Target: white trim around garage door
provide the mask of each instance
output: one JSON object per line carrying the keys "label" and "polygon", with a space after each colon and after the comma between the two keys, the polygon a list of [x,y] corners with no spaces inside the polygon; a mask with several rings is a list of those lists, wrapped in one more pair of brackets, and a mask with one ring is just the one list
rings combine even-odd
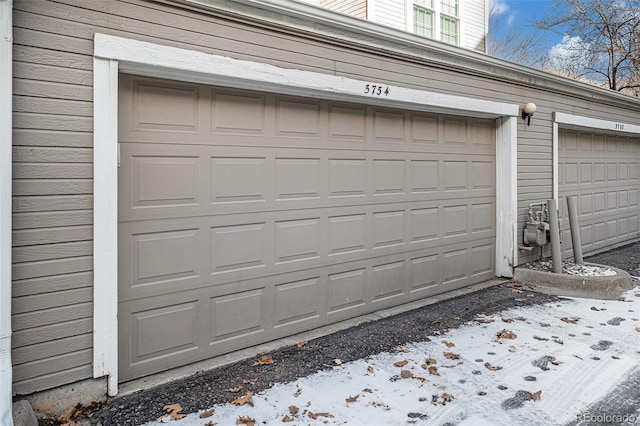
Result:
{"label": "white trim around garage door", "polygon": [[516,190],[516,129],[518,105],[419,90],[390,85],[380,81],[365,81],[308,71],[282,68],[268,64],[239,60],[201,52],[96,33],[94,41],[94,328],[94,378],[108,376],[108,394],[117,394],[118,373],[117,324],[117,118],[118,72],[245,89],[250,89],[405,109],[497,119],[497,179],[500,183],[497,190],[496,275],[511,277],[516,254],[516,240],[515,223],[517,199]]}
{"label": "white trim around garage door", "polygon": [[640,135],[640,125],[599,119],[560,112],[554,112],[553,117],[553,138],[552,142],[553,158],[553,198],[557,200],[559,192],[559,172],[558,168],[559,160],[559,128],[578,129],[588,131],[601,131],[616,134]]}

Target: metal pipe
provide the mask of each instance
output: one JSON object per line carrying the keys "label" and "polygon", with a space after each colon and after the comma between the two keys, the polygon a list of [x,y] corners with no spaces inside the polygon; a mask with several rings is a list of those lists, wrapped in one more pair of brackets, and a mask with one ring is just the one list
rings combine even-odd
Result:
{"label": "metal pipe", "polygon": [[555,199],[549,199],[547,202],[549,212],[550,232],[550,237],[552,257],[552,264],[553,266],[552,271],[555,273],[562,273],[562,263],[558,219],[557,204]]}
{"label": "metal pipe", "polygon": [[568,209],[568,214],[573,247],[574,263],[581,265],[584,263],[582,254],[581,245],[581,238],[580,231],[577,208],[577,196],[572,196],[566,197]]}

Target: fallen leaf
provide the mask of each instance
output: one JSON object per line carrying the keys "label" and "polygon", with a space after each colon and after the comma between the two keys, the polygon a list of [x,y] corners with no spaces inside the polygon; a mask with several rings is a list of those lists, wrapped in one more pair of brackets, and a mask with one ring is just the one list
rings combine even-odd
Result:
{"label": "fallen leaf", "polygon": [[506,323],[510,323],[514,322],[514,319],[512,318],[502,318],[502,321]]}
{"label": "fallen leaf", "polygon": [[540,323],[540,326],[543,327],[549,327],[552,325],[548,323]]}
{"label": "fallen leaf", "polygon": [[351,396],[347,398],[346,397],[346,402],[349,403],[356,402],[358,399],[360,395],[359,394],[355,396]]}
{"label": "fallen leaf", "polygon": [[209,410],[207,410],[200,413],[199,418],[203,419],[204,418],[212,417],[215,412],[215,410],[211,409]]}
{"label": "fallen leaf", "polygon": [[580,318],[578,317],[573,317],[569,318],[565,317],[562,317],[561,320],[567,323],[576,324]]}
{"label": "fallen leaf", "polygon": [[247,399],[245,396],[242,396],[238,397],[231,402],[232,404],[242,406],[247,403]]}
{"label": "fallen leaf", "polygon": [[449,348],[455,347],[455,344],[446,340],[442,340],[441,343],[442,343],[448,347]]}
{"label": "fallen leaf", "polygon": [[291,422],[295,421],[295,419],[291,417],[287,416],[289,415],[284,415],[286,416],[282,419],[282,422]]}
{"label": "fallen leaf", "polygon": [[516,350],[517,350],[515,346],[511,345],[509,348],[509,352],[516,352]]}
{"label": "fallen leaf", "polygon": [[512,293],[523,293],[523,290],[516,289],[512,289]]}
{"label": "fallen leaf", "polygon": [[452,401],[454,399],[453,395],[447,393],[443,393],[442,396],[443,402],[442,400],[442,405],[446,405],[447,403]]}
{"label": "fallen leaf", "polygon": [[434,331],[433,334],[435,335],[439,335],[437,336],[441,335],[441,332],[439,331]]}
{"label": "fallen leaf", "polygon": [[455,353],[449,352],[444,352],[444,356],[449,359],[454,360],[456,360],[460,358],[460,355]]}
{"label": "fallen leaf", "polygon": [[246,395],[247,401],[248,404],[252,407],[254,407],[253,396],[253,392],[249,391],[248,391]]}
{"label": "fallen leaf", "polygon": [[243,388],[243,386],[239,385],[239,386],[232,388],[226,389],[226,391],[233,393],[237,393],[241,391]]}
{"label": "fallen leaf", "polygon": [[431,375],[435,375],[439,376],[440,375],[437,369],[438,368],[434,366],[430,366],[428,369],[428,370]]}
{"label": "fallen leaf", "polygon": [[413,373],[410,372],[412,371],[406,370],[401,370],[401,372],[400,376],[404,379],[412,378],[413,377]]}
{"label": "fallen leaf", "polygon": [[497,337],[499,338],[510,339],[514,339],[518,336],[516,334],[509,330],[505,329],[502,330],[496,333]]}
{"label": "fallen leaf", "polygon": [[297,415],[299,411],[299,408],[297,406],[293,406],[293,405],[289,407],[289,413],[293,415]]}
{"label": "fallen leaf", "polygon": [[257,360],[252,364],[254,366],[267,365],[275,363],[275,362],[272,357],[266,356],[267,355],[263,356]]}
{"label": "fallen leaf", "polygon": [[487,324],[492,323],[496,320],[490,319],[481,319],[477,320],[478,323]]}
{"label": "fallen leaf", "polygon": [[427,365],[433,364],[437,364],[437,360],[436,360],[432,358],[427,358],[426,361],[425,361]]}
{"label": "fallen leaf", "polygon": [[562,339],[556,338],[553,339],[553,340],[555,343],[562,344],[564,343]]}
{"label": "fallen leaf", "polygon": [[640,327],[636,327],[636,331],[639,332],[640,332]]}
{"label": "fallen leaf", "polygon": [[240,416],[236,421],[236,425],[240,425],[243,424],[247,426],[255,426],[255,419],[251,418],[247,416]]}
{"label": "fallen leaf", "polygon": [[303,348],[302,347],[308,344],[308,341],[303,341],[298,343],[295,345],[299,348]]}
{"label": "fallen leaf", "polygon": [[217,424],[216,422],[210,421],[206,423],[205,422],[204,426],[216,426]]}
{"label": "fallen leaf", "polygon": [[540,399],[541,397],[541,390],[538,391],[530,395],[525,396],[525,400],[536,401]]}
{"label": "fallen leaf", "polygon": [[488,394],[484,391],[481,391],[477,393],[479,394],[477,395],[481,396],[485,396]]}
{"label": "fallen leaf", "polygon": [[244,384],[248,384],[253,385],[258,381],[258,378],[253,378],[255,379],[244,379],[243,382]]}
{"label": "fallen leaf", "polygon": [[408,363],[407,359],[402,361],[399,361],[394,363],[393,365],[396,367],[403,367],[407,365]]}
{"label": "fallen leaf", "polygon": [[71,418],[72,418],[76,411],[76,407],[74,406],[73,406],[64,411],[58,416],[57,420],[61,423],[66,423],[70,422]]}
{"label": "fallen leaf", "polygon": [[367,368],[367,372],[373,374],[374,372],[374,368],[372,366],[368,366]]}
{"label": "fallen leaf", "polygon": [[295,397],[301,396],[300,395],[302,391],[302,389],[298,387],[297,386],[296,392],[292,395]]}
{"label": "fallen leaf", "polygon": [[180,404],[176,403],[176,404],[165,405],[162,410],[165,411],[169,412],[169,417],[170,415],[171,420],[178,420],[183,418],[187,415],[178,413],[183,410]]}
{"label": "fallen leaf", "polygon": [[337,358],[333,360],[334,364],[339,365],[343,364],[342,363],[342,360],[341,360]]}
{"label": "fallen leaf", "polygon": [[369,388],[366,388],[361,391],[363,392],[370,393],[374,392]]}
{"label": "fallen leaf", "polygon": [[315,420],[316,419],[319,417],[330,417],[332,416],[328,413],[324,412],[316,413],[309,411],[308,414],[309,417]]}
{"label": "fallen leaf", "polygon": [[426,382],[429,380],[425,378],[420,376],[414,376],[414,379],[419,380],[421,382]]}
{"label": "fallen leaf", "polygon": [[453,320],[459,321],[462,319],[460,317],[456,316],[457,317],[453,317]]}
{"label": "fallen leaf", "polygon": [[504,367],[498,366],[494,366],[487,362],[487,363],[484,364],[486,368],[492,371],[497,371],[502,369]]}
{"label": "fallen leaf", "polygon": [[393,349],[397,352],[409,353],[410,351],[410,350],[404,347],[398,346]]}

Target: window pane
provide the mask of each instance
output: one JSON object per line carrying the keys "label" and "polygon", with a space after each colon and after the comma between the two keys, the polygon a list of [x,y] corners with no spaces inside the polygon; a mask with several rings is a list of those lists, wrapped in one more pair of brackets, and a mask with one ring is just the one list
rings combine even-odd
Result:
{"label": "window pane", "polygon": [[414,33],[419,35],[428,37],[433,38],[433,12],[418,6],[414,6],[413,13],[414,11]]}
{"label": "window pane", "polygon": [[458,23],[459,23],[457,19],[442,15],[441,18],[441,40],[445,42],[458,45],[459,44],[458,37]]}
{"label": "window pane", "polygon": [[459,16],[459,0],[441,0],[441,11],[446,14],[457,17]]}

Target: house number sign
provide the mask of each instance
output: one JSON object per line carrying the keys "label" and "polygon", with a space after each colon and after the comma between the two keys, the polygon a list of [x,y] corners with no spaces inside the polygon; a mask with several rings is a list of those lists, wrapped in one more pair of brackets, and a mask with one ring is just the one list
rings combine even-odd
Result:
{"label": "house number sign", "polygon": [[624,130],[624,124],[618,123],[616,123],[615,126],[615,130]]}
{"label": "house number sign", "polygon": [[388,96],[389,92],[389,87],[384,85],[374,84],[366,84],[364,90],[364,94],[368,94],[368,95],[381,97],[382,96]]}

